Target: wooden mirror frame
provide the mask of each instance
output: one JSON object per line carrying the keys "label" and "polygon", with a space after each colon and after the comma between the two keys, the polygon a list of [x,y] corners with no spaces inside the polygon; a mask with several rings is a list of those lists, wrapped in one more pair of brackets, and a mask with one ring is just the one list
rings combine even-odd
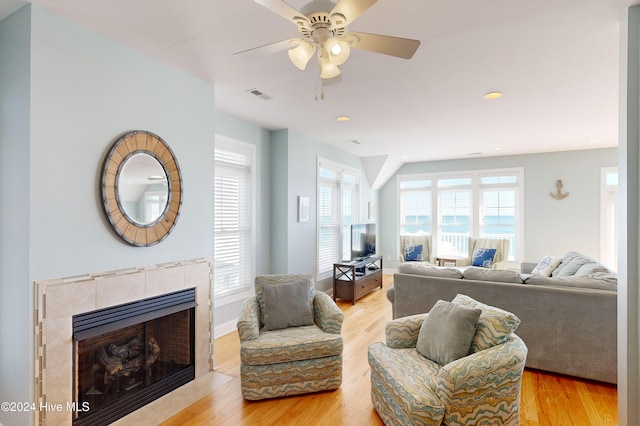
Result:
{"label": "wooden mirror frame", "polygon": [[[157,244],[169,235],[175,226],[179,214],[182,201],[182,180],[179,166],[173,152],[163,139],[149,131],[132,131],[121,136],[112,146],[104,162],[102,177],[101,194],[105,213],[115,232],[125,241],[133,246],[146,247]],[[147,225],[138,224],[127,215],[120,201],[118,190],[118,178],[126,161],[132,156],[141,152],[152,156],[158,161],[164,170],[167,177],[167,186],[168,190],[167,203],[163,212],[158,219]]]}

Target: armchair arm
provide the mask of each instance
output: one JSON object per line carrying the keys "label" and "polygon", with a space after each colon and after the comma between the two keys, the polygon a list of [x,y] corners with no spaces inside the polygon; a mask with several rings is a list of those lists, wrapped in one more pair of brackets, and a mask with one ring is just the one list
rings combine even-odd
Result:
{"label": "armchair arm", "polygon": [[[523,341],[516,335],[512,335],[507,342],[472,354],[452,362],[442,367],[438,373],[436,393],[445,407],[445,424],[468,424],[477,423],[480,413],[476,412],[477,407],[489,406],[493,408],[490,414],[495,417],[501,416],[501,424],[511,424],[514,417],[519,420],[519,403],[522,379],[527,353],[527,348]],[[498,397],[500,401],[500,407],[495,403]]]}
{"label": "armchair arm", "polygon": [[425,313],[399,318],[388,322],[385,326],[386,345],[395,349],[408,348],[415,347],[422,323],[427,314]]}
{"label": "armchair arm", "polygon": [[344,315],[340,309],[328,294],[323,292],[317,291],[315,295],[313,303],[314,309],[314,318],[317,325],[326,333],[340,334],[343,321]]}
{"label": "armchair arm", "polygon": [[260,309],[256,297],[252,297],[245,300],[242,305],[237,323],[237,327],[240,339],[240,341],[254,340],[259,337],[260,319]]}

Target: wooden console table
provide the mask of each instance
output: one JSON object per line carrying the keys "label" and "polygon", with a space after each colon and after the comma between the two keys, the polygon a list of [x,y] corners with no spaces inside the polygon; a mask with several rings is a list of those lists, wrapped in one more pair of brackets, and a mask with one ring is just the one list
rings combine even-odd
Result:
{"label": "wooden console table", "polygon": [[345,300],[351,300],[353,305],[359,299],[378,287],[382,288],[382,256],[372,256],[362,260],[350,262],[335,263],[333,267],[333,298],[334,302],[338,298]]}

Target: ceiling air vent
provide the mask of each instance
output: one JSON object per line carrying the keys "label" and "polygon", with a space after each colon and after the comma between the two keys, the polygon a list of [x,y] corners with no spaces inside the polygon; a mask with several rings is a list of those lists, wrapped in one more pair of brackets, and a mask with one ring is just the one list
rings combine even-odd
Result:
{"label": "ceiling air vent", "polygon": [[255,88],[251,89],[249,89],[246,91],[264,100],[269,100],[273,99],[273,98],[265,94],[259,90]]}

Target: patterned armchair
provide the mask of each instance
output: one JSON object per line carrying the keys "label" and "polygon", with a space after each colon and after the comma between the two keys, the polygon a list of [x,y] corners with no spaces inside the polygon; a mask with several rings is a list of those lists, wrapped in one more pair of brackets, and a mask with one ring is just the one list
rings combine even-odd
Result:
{"label": "patterned armchair", "polygon": [[468,244],[468,257],[456,261],[456,266],[467,266],[471,265],[475,249],[479,248],[496,249],[495,255],[493,259],[492,269],[507,269],[508,263],[509,243],[509,239],[481,238],[471,238],[470,236]]}
{"label": "patterned armchair", "polygon": [[[440,365],[423,356],[415,349],[422,323],[428,314],[419,314],[390,321],[386,326],[386,343],[373,343],[368,350],[368,358],[371,369],[371,398],[375,408],[385,425],[458,425],[485,424],[518,425],[521,383],[527,352],[525,344],[517,335],[510,333],[504,336],[503,343],[479,350],[472,345],[471,354],[444,365]],[[476,336],[482,331],[479,324]]]}
{"label": "patterned armchair", "polygon": [[432,236],[429,234],[400,234],[399,255],[399,259],[403,262],[408,261],[407,256],[411,250],[411,248],[420,247],[420,252],[415,257],[418,261],[431,262],[432,246]]}
{"label": "patterned armchair", "polygon": [[[315,292],[313,275],[269,275],[257,277],[255,281],[256,296],[247,300],[243,303],[237,325],[240,338],[240,349],[241,363],[240,370],[242,395],[247,401],[336,389],[342,384],[342,362],[343,342],[340,334],[344,315],[330,296],[322,292]],[[312,324],[269,330],[265,326],[265,287],[287,285],[302,282],[308,283],[308,291],[312,312]],[[283,304],[290,301],[282,300]]]}

